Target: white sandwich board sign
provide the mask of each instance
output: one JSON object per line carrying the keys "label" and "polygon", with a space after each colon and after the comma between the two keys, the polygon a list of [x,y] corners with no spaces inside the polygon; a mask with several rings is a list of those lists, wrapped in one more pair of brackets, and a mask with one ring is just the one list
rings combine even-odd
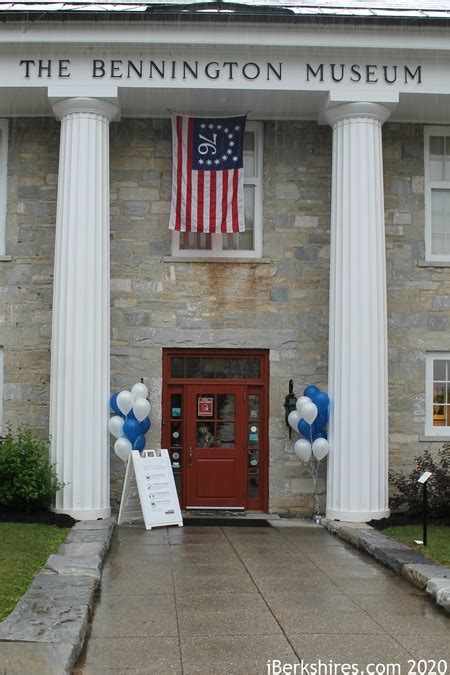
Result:
{"label": "white sandwich board sign", "polygon": [[118,519],[118,525],[143,519],[147,530],[160,526],[183,525],[179,503],[169,455],[167,448],[158,450],[145,450],[141,453],[133,451],[128,459]]}

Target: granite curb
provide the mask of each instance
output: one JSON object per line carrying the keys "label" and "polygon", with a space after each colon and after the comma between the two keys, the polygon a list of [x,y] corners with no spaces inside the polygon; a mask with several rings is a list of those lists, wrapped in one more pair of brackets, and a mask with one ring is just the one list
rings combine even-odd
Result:
{"label": "granite curb", "polygon": [[43,569],[35,578],[30,587],[11,613],[0,625],[0,675],[59,675],[70,673],[81,651],[85,637],[96,590],[100,582],[103,562],[110,545],[114,524],[113,518],[99,521],[80,521],[75,524],[55,554],[51,555]]}
{"label": "granite curb", "polygon": [[434,601],[437,605],[450,614],[450,568],[433,562],[414,549],[385,535],[366,524],[333,521],[323,518],[321,522],[324,527],[334,534],[365,552],[403,577],[419,589],[424,590]]}

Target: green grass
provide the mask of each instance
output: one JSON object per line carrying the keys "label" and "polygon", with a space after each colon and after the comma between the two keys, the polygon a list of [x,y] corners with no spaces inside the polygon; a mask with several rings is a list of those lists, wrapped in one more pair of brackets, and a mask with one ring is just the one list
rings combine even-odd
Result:
{"label": "green grass", "polygon": [[422,540],[423,536],[423,530],[422,525],[399,525],[389,527],[383,530],[383,534],[386,534],[417,549],[426,557],[446,565],[450,565],[450,527],[442,525],[428,525],[427,546],[418,545],[414,544],[414,540]]}
{"label": "green grass", "polygon": [[0,621],[4,619],[14,607],[17,602],[27,589],[35,576],[44,565],[49,555],[54,552],[66,536],[68,529],[47,525],[16,523],[0,523]]}

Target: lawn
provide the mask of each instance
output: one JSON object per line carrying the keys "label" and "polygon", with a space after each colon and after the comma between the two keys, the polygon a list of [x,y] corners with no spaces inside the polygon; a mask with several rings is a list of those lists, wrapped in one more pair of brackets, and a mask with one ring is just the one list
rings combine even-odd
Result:
{"label": "lawn", "polygon": [[34,577],[44,565],[49,555],[54,552],[65,538],[69,528],[60,528],[50,525],[15,523],[0,523],[0,621],[7,616],[30,585]]}
{"label": "lawn", "polygon": [[414,540],[422,540],[423,536],[423,532],[422,525],[399,525],[389,527],[383,530],[383,533],[388,535],[419,550],[426,557],[446,565],[450,565],[450,527],[443,525],[428,525],[427,546],[418,545],[414,544]]}

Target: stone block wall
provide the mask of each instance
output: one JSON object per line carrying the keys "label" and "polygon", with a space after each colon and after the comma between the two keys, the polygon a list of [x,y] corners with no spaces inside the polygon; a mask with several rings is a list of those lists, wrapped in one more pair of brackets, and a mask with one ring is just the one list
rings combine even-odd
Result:
{"label": "stone block wall", "polygon": [[4,349],[4,388],[3,427],[10,423],[14,429],[26,422],[43,437],[48,439],[51,326],[55,227],[59,147],[59,123],[50,119],[31,118],[27,119],[10,119],[9,126],[8,178],[8,197],[6,231],[6,254],[12,257],[12,261],[0,261],[0,344]]}
{"label": "stone block wall", "polygon": [[[171,134],[168,120],[124,120],[111,126],[111,390],[129,387],[143,376],[151,392],[153,426],[149,435],[149,445],[159,445],[161,409],[161,351],[163,347],[267,348],[270,354],[270,509],[277,511],[302,511],[310,509],[312,482],[306,470],[295,457],[284,420],[283,401],[292,377],[297,395],[311,382],[327,388],[329,237],[331,176],[331,129],[312,122],[265,122],[264,127],[264,262],[208,263],[170,260],[170,234],[167,228],[171,185]],[[13,260],[0,262],[0,343],[5,353],[4,419],[15,427],[26,421],[44,437],[48,434],[51,316],[59,136],[59,124],[50,118],[10,120],[8,183],[7,252]],[[426,350],[449,350],[448,328],[450,313],[450,268],[419,266],[424,257],[423,166],[423,126],[406,124],[386,124],[383,129],[388,293],[390,441],[390,466],[410,468],[414,455],[422,453],[427,444],[419,439],[424,434]],[[112,495],[115,502],[119,499],[124,467],[112,452]],[[436,450],[441,443],[429,443]]]}
{"label": "stone block wall", "polygon": [[439,441],[427,442],[419,439],[425,434],[425,359],[427,351],[450,351],[449,327],[450,309],[450,268],[442,267],[420,266],[425,258],[424,235],[424,149],[423,126],[410,124],[386,124],[383,129],[388,306],[390,464],[393,469],[412,469],[414,456],[423,454],[425,448],[435,452],[443,443]]}

